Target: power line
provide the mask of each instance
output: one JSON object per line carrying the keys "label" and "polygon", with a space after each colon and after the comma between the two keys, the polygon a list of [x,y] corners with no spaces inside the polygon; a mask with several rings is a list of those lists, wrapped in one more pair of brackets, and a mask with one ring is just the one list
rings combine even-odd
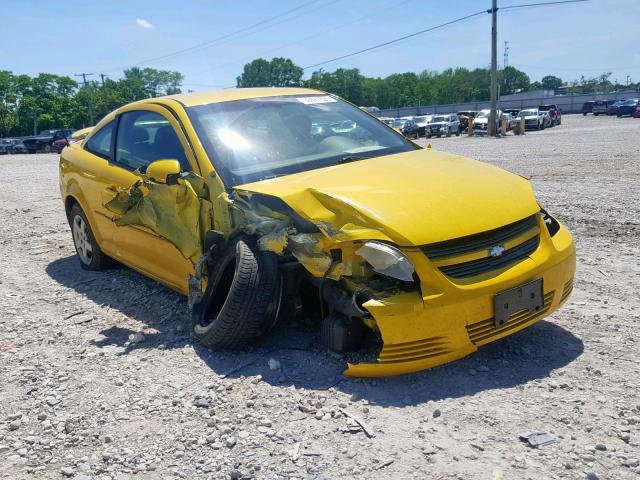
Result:
{"label": "power line", "polygon": [[385,42],[351,53],[305,67],[304,70],[352,57],[357,55],[405,40],[411,38],[460,22],[486,13],[486,11],[482,10],[438,25],[410,34]]}
{"label": "power line", "polygon": [[279,45],[279,46],[256,54],[250,58],[246,57],[244,60],[227,62],[204,70],[193,73],[192,75],[196,75],[217,70],[229,66],[243,63],[255,58],[256,56],[261,56],[281,50],[287,47],[301,44],[309,40],[320,36],[329,32],[331,33],[377,15],[391,9],[396,9],[412,0],[404,0],[398,3],[394,0],[391,5],[381,9],[373,11],[366,15],[357,18],[351,21],[326,29],[320,31],[298,40]]}
{"label": "power line", "polygon": [[[432,27],[385,42],[354,52],[347,54],[328,60],[304,67],[305,70],[323,65],[348,58],[380,48],[400,42],[404,40],[418,36],[474,17],[487,13],[491,14],[494,9],[489,9],[473,13]],[[527,7],[546,6],[572,3],[585,2],[590,0],[558,0],[554,1],[507,6],[495,10],[504,10]]]}
{"label": "power line", "polygon": [[251,30],[283,17],[290,15],[290,14],[305,8],[319,1],[320,0],[310,0],[298,6],[288,10],[282,13],[268,18],[246,27],[234,31],[205,42],[159,56],[150,58],[133,63],[115,67],[103,72],[110,72],[117,71],[143,64],[152,63],[196,50],[211,46],[215,44],[231,38],[237,35]]}
{"label": "power line", "polygon": [[506,10],[520,8],[530,7],[543,6],[554,5],[574,3],[585,2],[590,0],[558,0],[556,1],[544,2],[525,4],[513,5],[509,6],[501,7],[497,10]]}

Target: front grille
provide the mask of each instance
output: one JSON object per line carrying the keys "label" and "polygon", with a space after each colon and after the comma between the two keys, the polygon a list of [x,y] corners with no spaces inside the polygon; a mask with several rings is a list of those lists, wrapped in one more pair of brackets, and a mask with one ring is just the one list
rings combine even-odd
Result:
{"label": "front grille", "polygon": [[463,254],[500,244],[528,231],[536,227],[537,223],[536,214],[519,221],[490,231],[432,244],[422,247],[422,251],[432,260],[445,257]]}
{"label": "front grille", "polygon": [[[539,235],[537,215],[535,214],[524,219],[494,230],[421,247],[422,252],[431,260],[435,262],[441,272],[452,278],[462,278],[477,275],[489,271],[504,267],[522,260],[535,251],[539,244]],[[489,251],[492,247],[502,246],[511,241],[508,249],[498,256],[490,256]],[[468,256],[457,261],[457,257],[463,257],[468,254],[473,254],[471,261]],[[520,236],[524,237],[521,242],[516,245],[513,244]]]}
{"label": "front grille", "polygon": [[470,340],[475,344],[482,344],[490,342],[496,337],[506,332],[520,328],[533,321],[540,318],[546,314],[550,308],[554,295],[554,291],[550,291],[544,295],[543,308],[535,313],[525,309],[514,313],[510,316],[508,321],[502,327],[496,328],[494,318],[487,319],[476,323],[471,324],[466,327]]}
{"label": "front grille", "polygon": [[488,257],[468,262],[447,266],[440,267],[440,270],[446,275],[453,278],[460,278],[469,277],[500,268],[524,259],[534,252],[538,248],[539,242],[539,236],[536,236],[511,249],[507,250],[499,257]]}
{"label": "front grille", "polygon": [[409,342],[393,344],[384,344],[378,359],[380,363],[391,363],[413,361],[421,360],[453,352],[451,346],[445,337],[433,337],[425,339]]}

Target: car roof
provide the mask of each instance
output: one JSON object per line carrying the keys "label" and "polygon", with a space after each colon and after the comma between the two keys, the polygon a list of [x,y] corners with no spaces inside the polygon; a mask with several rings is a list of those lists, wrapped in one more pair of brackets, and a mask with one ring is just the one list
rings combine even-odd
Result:
{"label": "car roof", "polygon": [[267,87],[265,88],[235,88],[178,94],[162,97],[151,98],[142,100],[135,103],[157,103],[164,100],[174,100],[187,107],[230,101],[266,97],[293,95],[327,94],[319,90],[293,87]]}

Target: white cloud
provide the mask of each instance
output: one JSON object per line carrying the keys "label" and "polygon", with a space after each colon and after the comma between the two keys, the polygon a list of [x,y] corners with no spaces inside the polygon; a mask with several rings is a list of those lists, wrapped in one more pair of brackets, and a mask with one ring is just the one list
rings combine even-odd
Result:
{"label": "white cloud", "polygon": [[146,20],[145,19],[137,18],[136,20],[136,24],[140,27],[145,29],[149,29],[153,28],[153,24]]}

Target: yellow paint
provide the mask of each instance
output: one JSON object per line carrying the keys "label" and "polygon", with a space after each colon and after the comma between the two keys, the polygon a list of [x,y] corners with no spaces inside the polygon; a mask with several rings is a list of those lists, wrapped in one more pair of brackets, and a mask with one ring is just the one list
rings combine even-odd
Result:
{"label": "yellow paint", "polygon": [[146,174],[152,180],[159,183],[166,184],[168,176],[179,174],[181,169],[179,162],[176,160],[159,160],[152,163],[147,167]]}
{"label": "yellow paint", "polygon": [[[242,185],[232,197],[216,173],[186,114],[185,106],[277,95],[298,95],[321,92],[297,88],[269,89],[234,89],[147,99],[123,107],[102,120],[90,133],[87,140],[121,112],[141,109],[159,112],[174,127],[193,171],[176,186],[153,182],[94,155],[83,148],[87,141],[75,144],[64,150],[60,162],[60,184],[63,201],[77,201],[85,212],[99,245],[107,254],[186,295],[188,275],[194,275],[194,266],[201,254],[203,234],[213,228],[228,237],[241,231],[257,235],[262,248],[279,253],[290,252],[314,277],[322,277],[331,264],[331,250],[341,249],[342,262],[334,265],[330,278],[341,278],[353,292],[366,287],[372,271],[354,252],[366,240],[379,240],[397,245],[413,263],[420,283],[419,290],[378,292],[369,288],[374,298],[363,305],[373,317],[366,323],[379,331],[385,344],[377,360],[348,367],[347,375],[357,376],[391,375],[424,369],[465,356],[484,343],[508,335],[553,312],[560,306],[563,288],[571,281],[575,267],[575,253],[571,236],[564,226],[552,239],[540,218],[537,227],[506,243],[505,248],[539,233],[541,245],[529,258],[513,265],[466,279],[447,278],[438,268],[454,260],[444,258],[432,263],[418,247],[495,229],[533,215],[540,210],[528,180],[487,164],[430,149],[374,158]],[[473,343],[466,328],[492,318],[494,294],[542,277],[546,294],[554,293],[552,302],[542,315],[497,332],[493,336]],[[294,233],[289,217],[248,201],[256,193],[280,198],[300,216],[317,226],[318,233]],[[456,263],[482,258],[487,252],[477,250],[455,258]]]}

